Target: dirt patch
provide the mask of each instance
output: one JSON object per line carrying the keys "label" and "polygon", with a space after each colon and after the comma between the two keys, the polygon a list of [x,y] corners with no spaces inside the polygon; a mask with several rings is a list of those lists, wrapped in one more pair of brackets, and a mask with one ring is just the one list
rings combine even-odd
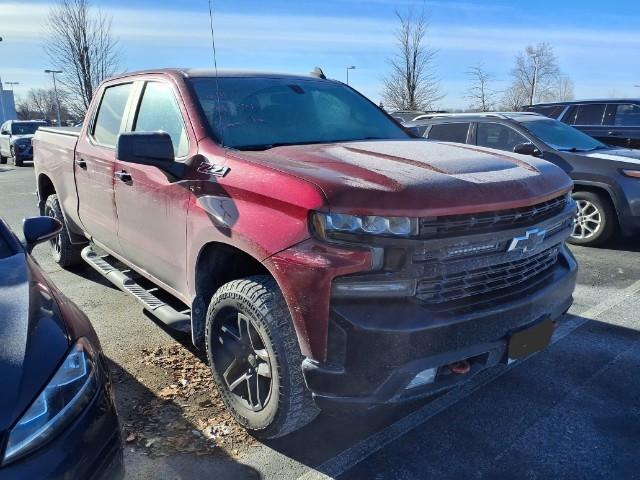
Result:
{"label": "dirt patch", "polygon": [[[188,453],[203,455],[219,451],[231,456],[237,456],[257,441],[236,423],[225,407],[214,384],[208,365],[180,344],[142,349],[134,373],[118,371],[112,373],[119,399],[118,404],[126,404],[126,412],[120,411],[127,448],[141,449],[150,456],[166,456],[178,453]],[[145,387],[133,389],[134,384]]]}

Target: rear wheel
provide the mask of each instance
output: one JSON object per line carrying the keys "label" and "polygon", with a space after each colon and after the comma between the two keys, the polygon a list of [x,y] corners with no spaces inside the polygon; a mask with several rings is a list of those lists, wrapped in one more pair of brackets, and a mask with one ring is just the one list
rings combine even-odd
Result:
{"label": "rear wheel", "polygon": [[79,263],[81,258],[80,253],[83,245],[76,245],[71,243],[57,195],[53,194],[48,197],[46,201],[44,211],[45,215],[56,218],[64,225],[61,233],[49,241],[51,253],[54,260],[57,264],[64,268],[70,267]]}
{"label": "rear wheel", "polygon": [[585,191],[573,192],[573,197],[577,204],[578,210],[574,225],[573,231],[568,242],[578,245],[591,246],[598,246],[607,242],[615,232],[616,228],[616,218],[615,211],[607,199],[596,193]]}
{"label": "rear wheel", "polygon": [[257,437],[272,438],[283,436],[300,428],[312,421],[319,412],[305,385],[301,368],[302,358],[287,306],[275,281],[267,276],[256,276],[229,282],[221,287],[212,298],[207,314],[205,336],[207,354],[215,382],[225,404],[237,421]]}

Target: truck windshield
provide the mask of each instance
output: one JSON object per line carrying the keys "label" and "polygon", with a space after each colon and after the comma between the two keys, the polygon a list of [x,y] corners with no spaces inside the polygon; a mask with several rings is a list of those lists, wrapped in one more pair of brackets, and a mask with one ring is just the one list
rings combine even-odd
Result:
{"label": "truck windshield", "polygon": [[556,120],[548,119],[523,121],[521,125],[548,145],[557,150],[564,151],[589,151],[607,148],[604,144],[574,128]]}
{"label": "truck windshield", "polygon": [[410,137],[395,122],[384,115],[376,106],[354,91],[344,85],[330,81],[310,79],[286,78],[226,77],[206,77],[191,80],[208,123],[215,136],[223,145],[234,148],[262,150],[281,145],[309,144],[372,139],[405,139]]}
{"label": "truck windshield", "polygon": [[36,123],[32,122],[26,123],[12,123],[11,130],[13,135],[23,135],[34,134],[38,128],[45,125],[44,123]]}

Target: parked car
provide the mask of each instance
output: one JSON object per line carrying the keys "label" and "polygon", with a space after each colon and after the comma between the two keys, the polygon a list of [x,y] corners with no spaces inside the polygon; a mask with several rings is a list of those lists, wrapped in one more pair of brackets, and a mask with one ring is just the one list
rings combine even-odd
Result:
{"label": "parked car", "polygon": [[464,143],[506,151],[536,156],[556,164],[568,173],[574,181],[573,197],[576,201],[579,209],[576,223],[569,241],[581,245],[603,245],[618,229],[627,236],[640,232],[640,151],[609,147],[570,126],[534,113],[518,113],[496,113],[441,116],[419,122],[423,137],[433,140]]}
{"label": "parked car", "polygon": [[0,219],[0,354],[0,475],[2,479],[107,479],[124,477],[120,428],[114,405],[108,371],[96,334],[85,315],[56,288],[30,255],[31,248],[37,243],[57,238],[63,227],[56,219],[48,217],[35,217],[24,220],[25,248]]}
{"label": "parked car", "polygon": [[524,107],[526,111],[536,112],[561,121],[578,129],[608,145],[630,148],[640,149],[640,99],[604,99],[602,100],[578,101],[538,104]]}
{"label": "parked car", "polygon": [[[39,129],[34,141],[37,187],[42,211],[66,222],[54,259],[65,268],[82,258],[169,326],[190,331],[194,345],[206,350],[214,379],[225,403],[239,423],[260,437],[280,437],[309,423],[321,409],[367,408],[422,397],[457,385],[484,368],[545,348],[555,323],[571,306],[577,264],[564,243],[571,231],[576,206],[569,194],[573,183],[559,167],[539,159],[416,140],[366,98],[340,82],[309,76],[188,70],[161,70],[126,74],[106,81],[98,88],[80,134],[53,128]],[[152,281],[158,288],[144,289],[137,277]]]}
{"label": "parked car", "polygon": [[7,159],[11,159],[15,166],[21,166],[25,160],[31,160],[33,156],[31,142],[36,130],[40,127],[48,125],[43,121],[24,121],[8,120],[0,126],[0,164],[7,164]]}

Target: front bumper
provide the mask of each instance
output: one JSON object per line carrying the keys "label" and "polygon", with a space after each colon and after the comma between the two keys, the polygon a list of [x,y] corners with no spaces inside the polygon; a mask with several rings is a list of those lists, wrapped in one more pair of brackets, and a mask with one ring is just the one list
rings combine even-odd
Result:
{"label": "front bumper", "polygon": [[18,158],[24,160],[32,160],[33,158],[33,149],[31,143],[24,148],[22,150],[19,146],[15,145],[13,147],[16,158]]}
{"label": "front bumper", "polygon": [[[509,334],[547,318],[557,321],[571,306],[576,279],[577,265],[570,251],[563,245],[557,264],[540,282],[523,290],[467,308],[441,311],[429,310],[414,300],[368,302],[349,300],[335,302],[331,305],[327,360],[323,362],[306,359],[302,366],[306,382],[320,408],[369,407],[382,404],[394,403],[429,395],[449,388],[488,367],[507,360],[507,346]],[[435,367],[439,370],[433,383],[410,389],[406,388],[418,372]],[[443,366],[468,358],[472,369],[465,375],[450,374]]]}
{"label": "front bumper", "polygon": [[101,388],[86,409],[59,435],[36,451],[5,466],[0,468],[0,476],[1,480],[26,479],[71,479],[108,480],[124,478],[123,450],[119,423],[111,391],[111,387],[105,374]]}

